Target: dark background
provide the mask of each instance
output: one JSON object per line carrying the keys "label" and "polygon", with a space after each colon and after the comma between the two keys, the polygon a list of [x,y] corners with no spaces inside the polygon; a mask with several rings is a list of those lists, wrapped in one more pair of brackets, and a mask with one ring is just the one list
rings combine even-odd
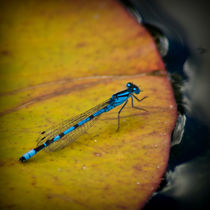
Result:
{"label": "dark background", "polygon": [[209,51],[210,47],[210,7],[208,1],[188,0],[160,0],[156,1],[152,0],[122,0],[121,2],[126,6],[140,23],[145,25],[149,31],[160,31],[168,39],[169,45],[169,49],[167,53],[163,58],[167,70],[173,86],[178,106],[179,114],[176,128],[172,137],[172,143],[168,167],[162,183],[157,191],[148,202],[144,208],[145,210],[150,209],[210,209],[210,112],[210,55]]}

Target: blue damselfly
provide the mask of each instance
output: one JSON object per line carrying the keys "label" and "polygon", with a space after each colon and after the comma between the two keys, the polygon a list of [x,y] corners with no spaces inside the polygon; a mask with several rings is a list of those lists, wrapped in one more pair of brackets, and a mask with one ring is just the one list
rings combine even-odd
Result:
{"label": "blue damselfly", "polygon": [[132,83],[128,82],[126,86],[126,89],[116,93],[112,95],[112,97],[104,102],[83,113],[72,118],[68,120],[63,121],[62,123],[55,126],[46,131],[43,131],[37,140],[37,147],[24,154],[19,160],[23,162],[27,160],[33,156],[38,152],[43,149],[55,150],[60,149],[64,147],[75,140],[81,135],[89,128],[93,125],[94,122],[102,113],[107,112],[122,104],[123,105],[118,112],[118,131],[120,126],[120,114],[121,112],[128,102],[128,99],[131,98],[131,103],[133,108],[141,109],[145,111],[145,109],[134,106],[133,99],[135,99],[139,102],[145,99],[146,97],[141,98],[143,99],[138,99],[134,94],[140,94],[140,88]]}

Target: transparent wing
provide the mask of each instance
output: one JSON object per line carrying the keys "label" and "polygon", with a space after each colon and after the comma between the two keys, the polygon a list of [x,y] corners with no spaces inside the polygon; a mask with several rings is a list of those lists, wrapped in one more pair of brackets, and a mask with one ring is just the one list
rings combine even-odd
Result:
{"label": "transparent wing", "polygon": [[47,151],[55,151],[61,149],[62,149],[74,141],[80,136],[86,132],[89,128],[93,126],[95,122],[98,118],[99,117],[96,117],[81,126],[79,126],[79,127],[68,134],[67,134],[57,141],[51,144],[47,147],[46,148]]}
{"label": "transparent wing", "polygon": [[[85,119],[99,110],[105,107],[109,104],[109,100],[106,100],[106,101],[96,106],[85,112],[70,119],[64,121],[59,124],[52,127],[47,130],[42,132],[35,142],[37,142],[37,146],[41,145],[47,141],[47,140],[51,140],[53,138],[81,121]],[[75,140],[81,135],[88,129],[91,127],[97,118],[97,117],[78,127],[76,129],[62,137],[62,138],[48,146],[46,149],[51,151],[55,151],[56,150],[64,147]]]}

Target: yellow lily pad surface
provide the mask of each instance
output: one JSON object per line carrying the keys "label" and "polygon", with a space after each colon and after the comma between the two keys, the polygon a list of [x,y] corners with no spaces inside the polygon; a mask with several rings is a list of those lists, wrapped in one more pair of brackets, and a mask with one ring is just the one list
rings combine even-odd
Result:
{"label": "yellow lily pad surface", "polygon": [[[2,2],[0,10],[0,30],[1,34],[0,45],[0,161],[0,209],[137,209],[141,208],[159,185],[167,164],[170,144],[170,136],[176,120],[176,107],[172,90],[162,62],[151,37],[144,27],[138,24],[121,5],[118,1],[112,0],[99,1],[95,0],[62,1],[17,1]],[[134,100],[135,106],[144,108],[148,112],[132,109],[130,101],[121,114],[120,132],[116,132],[117,128],[117,115],[119,107],[101,116],[100,120],[96,121],[95,125],[76,141],[62,150],[50,153],[42,151],[25,163],[17,161],[23,154],[36,146],[36,139],[40,133],[48,128],[85,111],[110,98],[113,94],[126,88],[126,82],[132,82],[137,85],[143,90],[138,97],[149,96],[140,103]]]}

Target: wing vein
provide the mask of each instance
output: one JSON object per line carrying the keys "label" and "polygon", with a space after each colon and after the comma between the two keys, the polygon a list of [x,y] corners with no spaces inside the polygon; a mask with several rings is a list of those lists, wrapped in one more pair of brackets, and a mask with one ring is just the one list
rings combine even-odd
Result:
{"label": "wing vein", "polygon": [[[39,146],[46,142],[47,140],[51,140],[53,138],[66,130],[71,127],[90,116],[99,110],[105,107],[109,104],[109,100],[107,100],[102,103],[98,105],[79,115],[73,117],[69,119],[65,120],[59,124],[56,125],[41,133],[39,137],[37,138],[36,143],[37,141],[37,146]],[[88,130],[94,123],[98,117],[95,117],[95,118],[76,128],[76,129],[65,135],[62,138],[46,147],[46,150],[51,151],[53,151],[64,148],[66,146],[71,143]]]}

